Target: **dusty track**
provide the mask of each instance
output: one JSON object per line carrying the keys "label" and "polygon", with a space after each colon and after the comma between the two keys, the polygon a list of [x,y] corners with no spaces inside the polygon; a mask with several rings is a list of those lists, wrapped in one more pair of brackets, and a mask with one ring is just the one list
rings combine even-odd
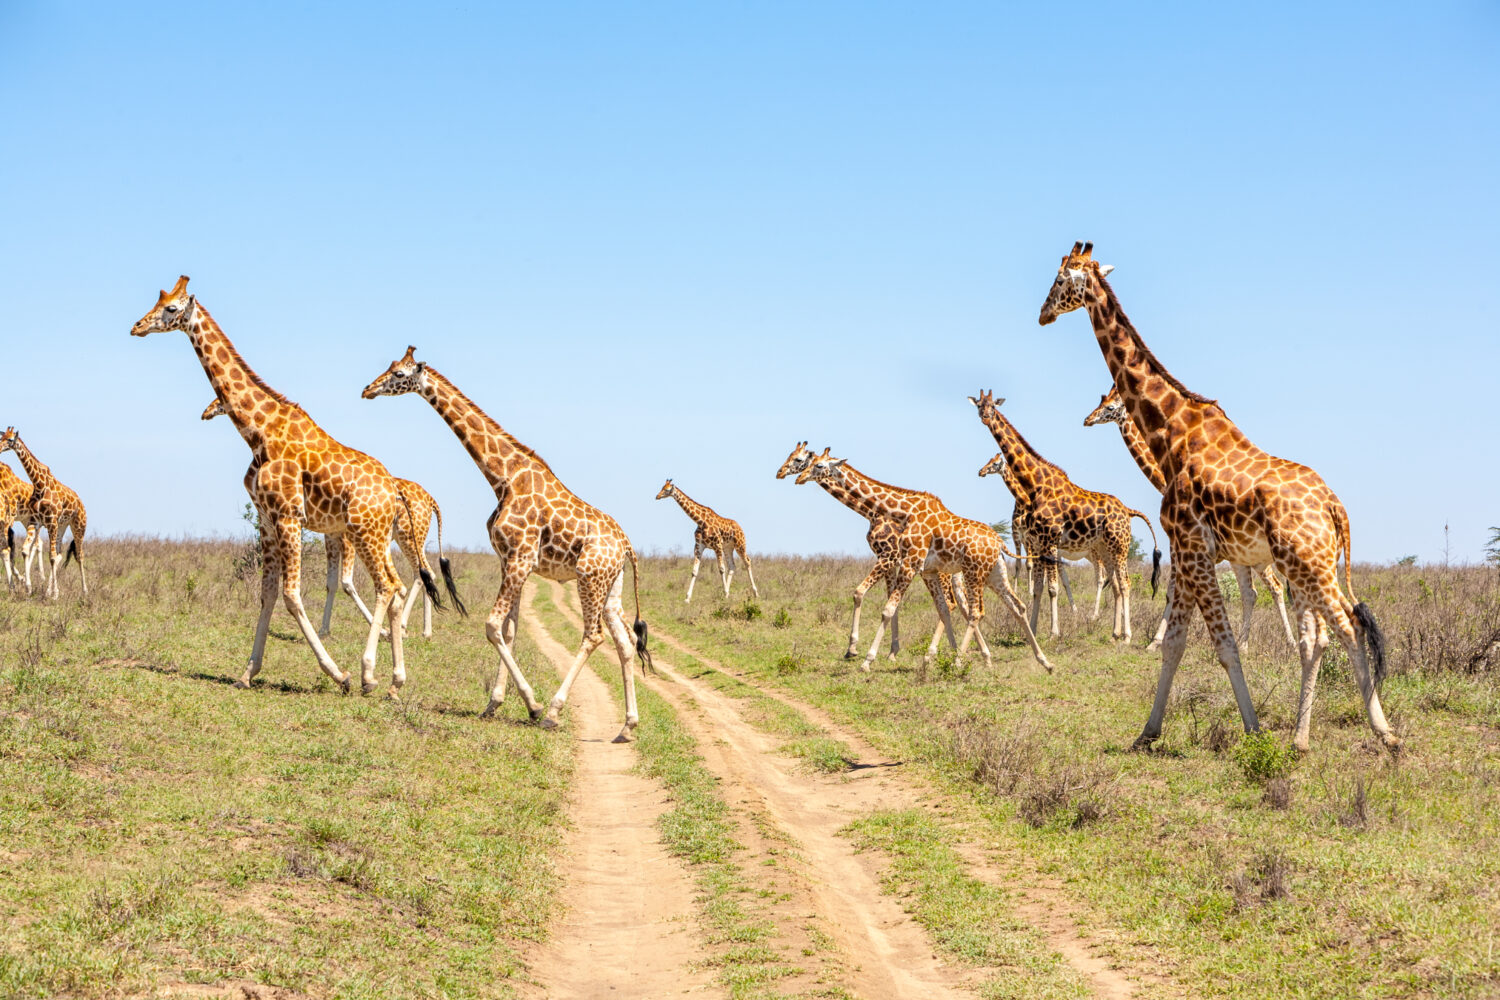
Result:
{"label": "dusty track", "polygon": [[[973,997],[964,987],[969,971],[938,959],[924,930],[905,913],[894,898],[881,892],[875,858],[856,853],[850,841],[837,832],[857,817],[890,806],[900,793],[889,767],[865,766],[849,776],[818,776],[802,772],[794,761],[776,752],[780,743],[744,722],[734,700],[682,675],[658,651],[655,666],[670,683],[646,682],[672,704],[697,741],[706,764],[721,779],[724,798],[770,821],[780,836],[794,843],[803,860],[801,880],[821,930],[833,938],[843,956],[842,968],[827,974],[863,1000],[898,1000]],[[574,624],[578,622],[571,591],[566,596],[554,586],[554,602]]]}
{"label": "dusty track", "polygon": [[[631,772],[637,758],[629,748],[611,743],[622,720],[603,682],[587,668],[576,679],[566,710],[567,727],[561,735],[579,740],[565,859],[561,866],[566,884],[560,898],[564,914],[549,943],[528,958],[545,996],[565,1000],[615,1000],[686,995],[721,997],[699,963],[704,953],[695,918],[692,882],[682,863],[671,857],[660,843],[656,822],[664,807],[664,792],[656,782]],[[523,595],[521,620],[543,653],[563,672],[570,665],[573,653],[557,642],[532,616],[528,597]]]}

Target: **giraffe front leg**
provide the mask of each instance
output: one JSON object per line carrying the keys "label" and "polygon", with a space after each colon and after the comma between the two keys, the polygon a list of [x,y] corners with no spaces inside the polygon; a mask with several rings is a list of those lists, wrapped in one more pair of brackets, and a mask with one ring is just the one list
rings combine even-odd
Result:
{"label": "giraffe front leg", "polygon": [[[361,659],[361,685],[363,694],[368,695],[378,687],[375,670],[382,631],[389,633],[393,653],[393,680],[389,695],[395,699],[405,680],[400,618],[405,592],[391,559],[389,544],[390,526],[362,523],[352,529],[354,546],[376,586],[376,605],[370,617],[366,643]],[[352,579],[352,565],[347,571]],[[389,624],[382,627],[382,620]]]}
{"label": "giraffe front leg", "polygon": [[[860,613],[864,596],[878,577],[885,576],[888,595],[890,591],[891,578],[884,563],[880,561],[854,590],[853,597],[853,615],[848,646],[843,658],[852,659],[858,655]],[[894,658],[897,649],[893,646],[891,654]]]}
{"label": "giraffe front leg", "polygon": [[1025,607],[1007,577],[1003,557],[989,576],[989,585],[998,595],[1016,620],[1028,642],[1036,661],[1049,673],[1053,673],[1053,668],[1040,647],[1033,630],[1028,624]]}
{"label": "giraffe front leg", "polygon": [[694,587],[700,570],[703,547],[695,544],[692,567],[687,592],[685,599],[685,603],[690,603]]}
{"label": "giraffe front leg", "polygon": [[758,588],[753,573],[753,566],[750,558],[747,552],[741,549],[741,555],[744,561],[746,568],[746,572],[752,594],[755,599],[759,600]]}
{"label": "giraffe front leg", "polygon": [[1241,657],[1249,656],[1252,620],[1256,599],[1250,566],[1234,565],[1232,567],[1240,594],[1242,607],[1242,627],[1238,643]]}
{"label": "giraffe front leg", "polygon": [[[1096,576],[1096,598],[1094,608],[1089,620],[1090,622],[1097,621],[1101,613],[1103,592],[1107,584],[1111,583],[1110,575],[1106,573],[1105,565],[1093,560],[1093,566]],[[1118,633],[1118,608],[1116,608],[1116,636]]]}
{"label": "giraffe front leg", "polygon": [[736,569],[734,550],[731,548],[726,553],[724,563],[727,567],[727,574],[724,579],[725,597],[728,598],[732,585],[732,579]]}
{"label": "giraffe front leg", "polygon": [[[1214,572],[1215,560],[1200,548],[1182,560],[1179,596],[1183,597],[1185,605],[1189,596],[1197,605],[1203,617],[1219,659],[1229,678],[1246,733],[1259,730],[1257,714],[1249,694],[1238,652],[1238,644],[1229,620]],[[1174,560],[1178,551],[1174,548]]]}
{"label": "giraffe front leg", "polygon": [[1152,640],[1147,647],[1147,651],[1158,651],[1162,646],[1174,601],[1173,590],[1173,581],[1175,577],[1175,571],[1170,571],[1166,591],[1166,605],[1157,629]]}
{"label": "giraffe front leg", "polygon": [[6,543],[3,555],[6,573],[7,589],[13,592],[17,583],[18,573],[13,564],[16,547],[14,539],[13,528],[7,524],[6,533]]}
{"label": "giraffe front leg", "polygon": [[873,642],[861,665],[861,670],[865,672],[871,671],[871,666],[877,656],[884,630],[889,626],[897,611],[906,590],[920,565],[920,560],[913,565],[900,567],[889,597],[882,611],[881,619]]}
{"label": "giraffe front leg", "polygon": [[959,644],[955,637],[948,602],[938,575],[934,570],[922,574],[923,581],[932,597],[938,620],[931,637],[923,661],[924,668],[930,665],[938,650],[940,636],[945,630],[951,646],[958,654]]}
{"label": "giraffe front leg", "polygon": [[295,620],[304,638],[312,649],[320,668],[348,694],[352,678],[340,669],[326,650],[305,610],[300,593],[301,519],[283,510],[275,515],[276,522],[273,528],[281,572],[281,584],[283,603]]}
{"label": "giraffe front leg", "polygon": [[22,551],[25,574],[25,587],[28,597],[33,592],[32,575],[33,562],[39,555],[39,527],[34,523],[26,525],[25,531],[26,533]]}
{"label": "giraffe front leg", "polygon": [[507,678],[514,680],[532,720],[540,719],[544,711],[516,662],[513,652],[514,628],[510,629],[507,638],[507,624],[517,609],[523,587],[534,561],[533,553],[512,554],[507,563],[501,589],[486,621],[485,632],[486,638],[496,650],[499,658],[499,665],[487,705],[480,718],[491,718],[502,704],[506,694]]}
{"label": "giraffe front leg", "polygon": [[280,564],[276,557],[274,542],[268,542],[262,531],[262,572],[261,605],[250,658],[243,676],[233,684],[238,689],[248,689],[262,668],[270,620],[274,610],[281,577]]}
{"label": "giraffe front leg", "polygon": [[[1154,701],[1145,727],[1132,746],[1136,750],[1147,750],[1160,737],[1171,687],[1186,646],[1188,627],[1194,603],[1180,590],[1175,601],[1169,593],[1169,607],[1162,647],[1163,658]],[[1177,550],[1174,545],[1173,588],[1178,584]]]}
{"label": "giraffe front leg", "polygon": [[721,581],[723,589],[723,596],[727,599],[729,595],[729,584],[731,573],[725,556],[720,549],[716,549],[715,552],[716,561],[721,575]]}

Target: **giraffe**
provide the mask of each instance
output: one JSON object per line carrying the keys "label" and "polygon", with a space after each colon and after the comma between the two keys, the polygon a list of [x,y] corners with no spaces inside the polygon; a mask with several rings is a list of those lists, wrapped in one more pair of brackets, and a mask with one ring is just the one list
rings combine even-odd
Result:
{"label": "giraffe", "polygon": [[[410,587],[402,611],[402,627],[406,629],[418,594],[423,597],[423,638],[430,638],[434,601],[428,590],[433,574],[425,553],[427,533],[434,515],[437,519],[439,563],[450,598],[461,615],[467,616],[467,611],[456,589],[449,560],[443,556],[441,511],[431,494],[414,481],[396,478],[395,482],[402,502],[396,509],[393,534],[398,546],[417,572],[417,578]],[[354,552],[352,539],[346,534],[325,536],[326,572],[326,594],[323,618],[317,634],[324,639],[331,635],[331,617],[337,590],[341,588],[352,600],[369,625],[375,620],[354,586]],[[207,421],[227,413],[222,400],[216,398],[203,409],[200,420]],[[247,493],[251,492],[255,469],[253,463],[244,480]],[[382,636],[388,636],[388,630],[383,629]]]}
{"label": "giraffe", "polygon": [[[1030,502],[1026,520],[1028,551],[1072,559],[1087,556],[1102,563],[1115,597],[1112,638],[1129,643],[1132,634],[1129,606],[1130,589],[1126,567],[1131,541],[1130,519],[1141,518],[1153,535],[1152,594],[1156,592],[1161,555],[1150,520],[1112,495],[1084,490],[1073,483],[1061,468],[1041,457],[1000,410],[1005,399],[996,400],[991,392],[982,392],[979,398],[970,398]],[[1043,575],[1033,574],[1032,628],[1037,625],[1044,579],[1051,605],[1051,635],[1060,636],[1057,608],[1057,564],[1045,563]]]}
{"label": "giraffe", "polygon": [[183,275],[131,329],[133,337],[180,329],[187,336],[215,392],[253,454],[247,486],[259,514],[263,566],[260,613],[250,659],[235,688],[248,689],[262,667],[266,639],[279,582],[283,600],[324,672],[348,694],[352,679],[330,657],[306,613],[300,591],[302,528],[328,535],[351,535],[354,547],[376,585],[376,602],[361,662],[361,691],[367,695],[376,689],[375,669],[382,619],[388,619],[393,663],[390,697],[397,698],[406,679],[400,617],[405,591],[388,550],[392,527],[401,500],[393,479],[380,462],[333,439],[299,406],[274,390],[248,365],[207,309],[187,289],[189,278]]}
{"label": "giraffe", "polygon": [[[939,572],[963,575],[967,600],[963,611],[967,623],[962,642],[955,644],[960,657],[976,637],[987,666],[993,661],[982,632],[985,587],[995,590],[1020,624],[1037,661],[1049,674],[1053,671],[1025,618],[1024,608],[1010,585],[1003,558],[1010,553],[990,526],[955,515],[932,494],[895,489],[855,470],[845,459],[831,458],[827,448],[797,476],[796,483],[827,479],[840,484],[856,496],[894,512],[899,519],[896,581],[884,608],[874,641],[861,666],[867,672],[879,649],[883,630],[893,617],[912,579],[920,573],[929,588],[950,641],[954,642],[951,617],[935,581]],[[928,649],[928,661],[936,651],[935,640]]]}
{"label": "giraffe", "polygon": [[668,477],[655,499],[673,498],[695,523],[693,564],[685,602],[690,604],[694,585],[698,576],[703,551],[708,548],[714,552],[719,566],[725,599],[728,595],[735,568],[734,558],[736,551],[745,562],[753,596],[758,599],[758,589],[754,581],[752,564],[747,552],[744,534],[738,522],[720,515],[707,506],[690,498]]}
{"label": "giraffe", "polygon": [[[1101,402],[1084,420],[1084,427],[1113,422],[1118,425],[1125,445],[1149,481],[1161,492],[1165,492],[1166,482],[1140,431],[1130,419],[1117,389],[1113,387],[1101,397]],[[1274,600],[1289,645],[1295,648],[1296,642],[1287,614],[1283,593],[1283,584],[1271,563],[1257,567],[1233,565],[1242,604],[1243,622],[1239,644],[1242,656],[1248,653],[1252,615],[1256,600],[1252,579],[1252,569],[1261,577]],[[1159,650],[1171,611],[1172,590],[1169,576],[1167,607],[1148,650]],[[1347,514],[1342,514],[1341,520],[1347,524]]]}
{"label": "giraffe", "polygon": [[[35,549],[38,533],[37,522],[31,507],[33,485],[19,476],[7,465],[0,463],[0,521],[6,533],[3,549],[7,588],[13,591],[22,578],[21,569],[13,565],[17,553],[13,525],[19,521],[24,529],[23,559],[29,568],[29,561]],[[27,593],[31,590],[29,571],[25,580]]]}
{"label": "giraffe", "polygon": [[[868,520],[867,543],[877,558],[876,564],[856,588],[853,595],[853,618],[845,660],[858,656],[860,613],[864,596],[877,580],[884,580],[888,598],[896,579],[899,528],[901,519],[880,506],[857,496],[831,477],[817,479],[826,492]],[[806,440],[798,443],[776,474],[777,479],[801,473],[818,456],[808,449]],[[940,571],[937,580],[944,604],[950,609],[960,606],[965,599],[962,580]],[[900,649],[898,613],[891,618],[889,659],[895,659]],[[944,626],[940,614],[929,643],[929,651],[934,651]]]}
{"label": "giraffe", "polygon": [[[1003,453],[998,453],[977,472],[981,478],[991,475],[1000,475],[1008,490],[1015,500],[1011,522],[1011,536],[1019,555],[1025,552],[1025,528],[1029,502],[1020,498],[1028,496],[1014,473],[1005,462]],[[1096,577],[1096,601],[1090,622],[1098,618],[1107,578],[1102,564],[1094,558],[1092,553],[1085,553],[1085,557],[1094,568]],[[1067,597],[1070,609],[1077,611],[1072,595],[1066,565],[1059,565],[1058,570],[1062,588]],[[1015,562],[1015,573],[1018,581],[1025,561],[1019,557]]]}
{"label": "giraffe", "polygon": [[[83,542],[86,533],[87,517],[85,508],[77,493],[55,478],[48,467],[35,456],[20,438],[14,427],[8,427],[0,438],[0,453],[10,450],[15,452],[32,484],[28,505],[31,516],[48,534],[48,560],[42,568],[46,585],[43,592],[47,598],[55,599],[60,596],[58,574],[61,568],[74,559],[78,560],[84,598],[88,597],[88,591]],[[28,529],[27,584],[29,590],[31,556],[40,549],[39,540]],[[62,532],[71,529],[72,537],[65,552],[59,551]]]}
{"label": "giraffe", "polygon": [[[411,347],[363,390],[362,398],[418,392],[450,426],[493,489],[499,502],[486,525],[494,548],[502,563],[503,583],[486,624],[486,637],[499,654],[500,664],[483,717],[491,717],[504,700],[508,676],[513,679],[533,720],[544,712],[515,661],[513,646],[522,588],[532,572],[556,581],[576,580],[584,625],[582,645],[540,723],[545,729],[556,728],[572,684],[591,654],[605,641],[606,630],[614,642],[621,667],[626,703],[625,725],[613,742],[630,742],[639,720],[632,667],[633,654],[640,654],[644,670],[654,670],[647,647],[647,625],[639,615],[638,558],[626,535],[613,518],[582,500],[565,487],[539,455],[515,439],[434,368],[414,359],[415,347]],[[635,595],[634,646],[624,622],[621,598],[627,559],[633,572]]]}
{"label": "giraffe", "polygon": [[1260,727],[1243,675],[1238,650],[1213,570],[1220,559],[1252,567],[1271,561],[1288,582],[1299,633],[1302,680],[1293,746],[1306,751],[1318,669],[1332,631],[1347,652],[1372,731],[1394,753],[1401,746],[1383,714],[1377,690],[1384,671],[1384,639],[1370,607],[1340,590],[1336,567],[1340,551],[1349,567],[1351,538],[1340,518],[1341,502],[1314,469],[1272,456],[1255,446],[1215,401],[1188,390],[1154,355],[1124,313],[1105,276],[1113,269],[1092,259],[1092,244],[1077,243],[1062,260],[1038,317],[1045,326],[1069,311],[1085,309],[1116,388],[1165,479],[1161,519],[1172,547],[1174,588],[1177,592],[1162,649],[1163,660],[1152,710],[1135,746],[1145,748],[1159,738],[1171,684],[1184,651],[1191,610],[1200,610],[1232,686],[1246,732]]}

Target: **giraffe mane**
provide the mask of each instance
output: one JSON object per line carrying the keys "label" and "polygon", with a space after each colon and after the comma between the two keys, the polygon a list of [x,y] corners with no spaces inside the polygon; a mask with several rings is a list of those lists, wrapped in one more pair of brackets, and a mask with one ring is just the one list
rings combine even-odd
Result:
{"label": "giraffe mane", "polygon": [[877,479],[853,467],[846,462],[844,467],[854,471],[874,485],[901,493],[926,497],[937,500],[936,495],[929,492],[897,486]]}
{"label": "giraffe mane", "polygon": [[1065,471],[1059,466],[1042,456],[1029,442],[1019,430],[1014,423],[1005,418],[1012,432],[1024,450],[1041,465],[1048,467],[1066,475]]}
{"label": "giraffe mane", "polygon": [[272,387],[248,364],[228,336],[224,335],[223,340],[232,358],[248,376],[252,383],[278,402],[301,409],[300,405],[291,400],[283,394]]}
{"label": "giraffe mane", "polygon": [[1167,369],[1165,365],[1158,359],[1128,318],[1120,304],[1119,299],[1103,275],[1095,271],[1096,278],[1114,303],[1117,322],[1128,331],[1137,349],[1141,351],[1150,367],[1166,381],[1170,386],[1189,400],[1197,403],[1218,406],[1218,401],[1204,396],[1189,389]]}

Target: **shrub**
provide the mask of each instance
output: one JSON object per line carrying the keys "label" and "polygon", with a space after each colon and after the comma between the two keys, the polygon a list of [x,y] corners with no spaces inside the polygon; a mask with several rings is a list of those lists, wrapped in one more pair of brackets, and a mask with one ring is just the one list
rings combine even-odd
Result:
{"label": "shrub", "polygon": [[1263,783],[1286,776],[1295,762],[1295,753],[1288,745],[1284,744],[1270,731],[1260,730],[1243,735],[1231,754],[1250,782]]}
{"label": "shrub", "polygon": [[792,616],[786,608],[780,608],[776,613],[772,620],[772,625],[777,628],[782,629],[789,627],[792,623]]}
{"label": "shrub", "polygon": [[1278,811],[1285,811],[1290,808],[1292,796],[1292,784],[1287,778],[1274,778],[1266,783],[1263,798],[1263,802],[1271,808]]}

